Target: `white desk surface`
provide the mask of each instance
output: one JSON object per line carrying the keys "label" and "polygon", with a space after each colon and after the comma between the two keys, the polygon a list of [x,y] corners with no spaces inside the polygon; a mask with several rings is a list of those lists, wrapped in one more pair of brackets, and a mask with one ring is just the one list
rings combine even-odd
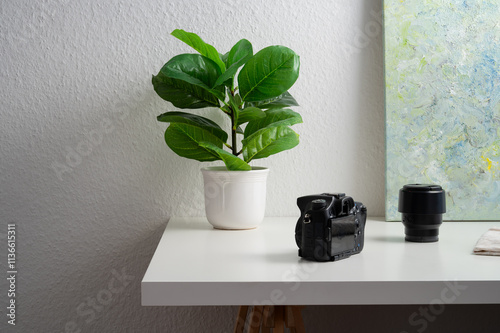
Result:
{"label": "white desk surface", "polygon": [[170,220],[142,281],[142,305],[149,306],[218,305],[245,305],[268,304],[293,305],[332,304],[447,304],[500,303],[500,257],[472,255],[472,250],[480,236],[491,227],[500,226],[500,222],[445,222],[441,225],[439,243],[412,243],[404,241],[404,226],[399,222],[386,222],[379,218],[368,218],[365,229],[365,246],[361,253],[340,261],[321,263],[307,261],[298,257],[294,234],[297,217],[266,218],[258,229],[239,231],[225,231],[213,229],[204,218],[177,218]]}

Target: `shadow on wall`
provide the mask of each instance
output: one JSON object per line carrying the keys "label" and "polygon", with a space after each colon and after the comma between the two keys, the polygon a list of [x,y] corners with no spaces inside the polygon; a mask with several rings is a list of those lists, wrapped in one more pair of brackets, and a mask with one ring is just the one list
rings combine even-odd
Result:
{"label": "shadow on wall", "polygon": [[[354,103],[352,130],[353,134],[350,138],[354,141],[354,146],[359,159],[351,161],[352,165],[352,174],[360,176],[353,177],[354,187],[359,189],[367,188],[367,184],[371,184],[370,188],[374,193],[361,193],[353,195],[367,205],[370,216],[384,216],[384,211],[371,211],[369,207],[384,207],[385,199],[385,181],[384,177],[385,171],[384,156],[385,148],[384,144],[385,140],[384,86],[383,65],[383,0],[376,1],[364,1],[362,7],[362,26],[355,27],[355,32],[350,45],[343,45],[344,51],[352,63],[357,62],[356,66],[352,67],[358,70],[353,75],[358,77],[354,82],[360,83],[350,88],[355,90],[350,93]],[[371,161],[376,163],[362,163],[363,160]]]}
{"label": "shadow on wall", "polygon": [[[136,140],[131,133],[130,127],[137,126],[143,116],[136,111],[149,104],[153,95],[148,88],[146,93],[139,92],[135,97],[131,95],[113,104],[112,110],[90,110],[94,115],[83,130],[74,133],[68,138],[54,138],[61,133],[51,133],[50,141],[38,136],[44,142],[50,142],[55,152],[52,156],[53,164],[43,168],[32,168],[45,173],[34,179],[31,185],[36,191],[22,193],[21,200],[12,195],[9,210],[23,212],[16,215],[19,222],[19,250],[21,270],[19,276],[19,313],[16,325],[22,332],[69,332],[128,331],[116,327],[131,327],[130,331],[139,332],[148,325],[155,313],[141,306],[141,281],[162,234],[167,221],[167,212],[145,184],[156,184],[154,170],[160,169],[159,161],[154,158],[145,159],[139,154],[130,153],[121,149],[122,145],[132,148]],[[31,154],[22,153],[14,161],[20,165],[35,165],[30,159]],[[146,87],[140,87],[139,91],[146,91]]]}
{"label": "shadow on wall", "polygon": [[[148,327],[151,317],[147,313],[147,309],[141,306],[141,281],[149,263],[147,258],[151,258],[163,231],[163,227],[152,229],[139,235],[131,232],[129,238],[134,240],[133,245],[124,238],[122,244],[114,249],[108,246],[102,252],[108,254],[101,256],[97,256],[94,261],[87,262],[76,271],[62,277],[55,283],[60,289],[45,290],[46,295],[55,299],[65,297],[65,307],[71,309],[65,311],[66,316],[58,322],[46,322],[33,328],[41,332],[98,332],[105,326],[110,330],[120,327],[118,331],[140,332],[142,327]],[[67,295],[56,295],[62,292],[71,292]],[[95,267],[100,267],[99,271]]]}

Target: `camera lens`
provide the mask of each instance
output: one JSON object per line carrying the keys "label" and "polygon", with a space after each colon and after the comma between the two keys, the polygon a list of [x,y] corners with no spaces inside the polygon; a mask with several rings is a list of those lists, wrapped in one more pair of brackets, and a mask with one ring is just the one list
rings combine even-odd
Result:
{"label": "camera lens", "polygon": [[442,216],[446,211],[445,192],[440,185],[424,184],[410,184],[404,186],[399,192],[399,204],[398,211],[402,213],[402,221],[405,227],[405,240],[413,242],[434,242],[438,241],[439,231],[439,227],[442,222]]}

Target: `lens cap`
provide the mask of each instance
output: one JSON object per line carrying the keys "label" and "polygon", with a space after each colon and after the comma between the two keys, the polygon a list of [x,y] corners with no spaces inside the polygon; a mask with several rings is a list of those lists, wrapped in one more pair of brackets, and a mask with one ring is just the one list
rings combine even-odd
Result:
{"label": "lens cap", "polygon": [[428,184],[409,184],[404,186],[399,192],[399,202],[398,211],[402,213],[402,220],[405,227],[406,240],[414,242],[433,242],[438,241],[439,227],[442,222],[442,216],[446,211],[446,207],[445,192],[440,185]]}

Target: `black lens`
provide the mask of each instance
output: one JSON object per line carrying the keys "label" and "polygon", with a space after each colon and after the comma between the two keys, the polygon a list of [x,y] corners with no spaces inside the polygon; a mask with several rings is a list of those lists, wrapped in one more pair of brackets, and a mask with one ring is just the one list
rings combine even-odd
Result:
{"label": "black lens", "polygon": [[440,185],[421,184],[410,184],[403,186],[399,193],[399,204],[398,211],[402,213],[402,221],[405,227],[406,240],[414,242],[434,242],[438,241],[439,231],[439,227],[442,222],[442,214],[446,213],[445,192]]}

